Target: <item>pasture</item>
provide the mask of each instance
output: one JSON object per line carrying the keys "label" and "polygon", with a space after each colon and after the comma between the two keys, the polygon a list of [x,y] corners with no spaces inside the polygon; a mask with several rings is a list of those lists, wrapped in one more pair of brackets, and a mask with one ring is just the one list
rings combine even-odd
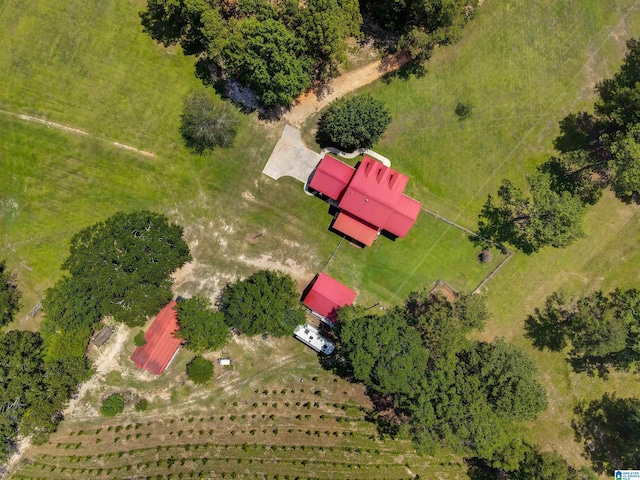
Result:
{"label": "pasture", "polygon": [[[163,212],[183,225],[196,261],[177,274],[176,294],[204,293],[213,298],[225,282],[262,267],[279,268],[292,274],[301,288],[322,268],[358,291],[360,304],[367,306],[379,301],[388,306],[399,303],[406,294],[443,278],[458,290],[472,290],[494,265],[477,264],[477,249],[456,229],[423,214],[406,240],[378,239],[370,250],[355,249],[328,231],[327,205],[302,193],[301,185],[290,178],[275,182],[259,174],[283,126],[245,115],[234,148],[199,157],[184,150],[178,131],[182,100],[188,90],[204,88],[193,75],[192,62],[176,48],[164,49],[142,34],[137,15],[144,2],[21,2],[6,0],[0,6],[0,49],[0,111],[36,116],[88,132],[89,136],[70,133],[0,113],[0,254],[17,273],[24,304],[17,327],[36,328],[38,322],[25,315],[59,277],[70,237],[78,230],[123,209],[147,208]],[[622,61],[625,40],[639,31],[640,15],[633,0],[485,1],[458,44],[436,50],[423,78],[396,76],[362,89],[389,104],[394,120],[386,136],[375,148],[411,177],[407,192],[444,216],[473,229],[480,206],[505,175],[519,184],[551,152],[559,121],[566,113],[591,106],[595,82],[611,74]],[[367,400],[361,395],[342,395],[348,384],[334,383],[292,339],[277,347],[291,353],[291,361],[255,378],[257,383],[231,393],[222,387],[230,376],[205,391],[179,384],[186,357],[178,358],[150,412],[105,421],[94,414],[66,420],[48,445],[31,450],[15,476],[29,478],[127,477],[134,474],[177,478],[214,470],[229,476],[281,475],[337,478],[409,478],[409,470],[429,478],[465,478],[465,466],[445,451],[435,459],[416,457],[405,441],[379,440],[359,409]],[[515,256],[486,288],[492,319],[478,338],[502,336],[530,350],[537,362],[552,405],[528,431],[544,449],[560,451],[574,466],[585,463],[570,427],[573,406],[612,390],[621,395],[640,395],[636,376],[618,374],[607,380],[574,374],[560,354],[535,351],[523,334],[523,320],[555,290],[576,294],[597,288],[638,287],[638,206],[622,204],[607,194],[597,206],[589,208],[585,224],[587,236],[569,248]],[[153,387],[115,369],[100,391],[81,400],[91,412],[106,389],[153,391]],[[453,111],[459,100],[473,104],[471,118],[460,122]],[[321,399],[306,388],[316,374],[324,383]],[[344,416],[343,404],[356,409],[348,429],[336,419]],[[235,358],[252,358],[247,345],[233,344]],[[153,153],[153,158],[113,146],[114,141]],[[237,366],[239,379],[260,364]],[[298,401],[320,407],[294,407]]]}

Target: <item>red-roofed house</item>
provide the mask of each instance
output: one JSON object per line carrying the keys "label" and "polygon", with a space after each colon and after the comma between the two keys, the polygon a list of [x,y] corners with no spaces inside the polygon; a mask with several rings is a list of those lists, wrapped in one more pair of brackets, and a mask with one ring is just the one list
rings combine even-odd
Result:
{"label": "red-roofed house", "polygon": [[148,342],[144,345],[136,348],[131,358],[138,368],[143,368],[154,374],[159,375],[165,370],[177,352],[182,341],[172,335],[178,328],[177,313],[175,309],[176,301],[172,301],[160,311],[143,337]]}
{"label": "red-roofed house", "polygon": [[310,289],[304,298],[303,303],[313,312],[323,320],[331,325],[335,322],[337,310],[341,307],[351,305],[357,296],[357,292],[351,289],[324,273],[319,273],[314,279],[311,284]]}
{"label": "red-roofed house", "polygon": [[371,245],[379,233],[384,230],[398,237],[405,237],[415,222],[421,209],[421,203],[403,193],[408,181],[408,177],[365,155],[359,165],[355,169],[326,154],[318,165],[309,183],[310,188],[334,200],[340,211],[331,227],[363,245]]}

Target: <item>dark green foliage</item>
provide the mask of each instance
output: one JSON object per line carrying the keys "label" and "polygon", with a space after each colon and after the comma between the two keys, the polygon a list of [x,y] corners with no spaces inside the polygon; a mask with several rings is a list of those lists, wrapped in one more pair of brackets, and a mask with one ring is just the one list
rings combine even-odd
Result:
{"label": "dark green foliage", "polygon": [[583,205],[580,199],[567,191],[557,192],[553,190],[551,178],[548,174],[538,172],[528,178],[529,195],[527,195],[505,178],[498,192],[497,202],[490,195],[479,216],[478,227],[480,235],[500,243],[507,242],[528,254],[535,252],[546,246],[552,246],[557,248],[566,246],[584,235],[582,227]]}
{"label": "dark green foliage", "polygon": [[100,413],[104,416],[108,417],[112,417],[123,411],[124,407],[124,399],[122,395],[118,394],[111,394],[103,400],[100,410]]}
{"label": "dark green foliage", "polygon": [[[419,54],[418,59],[424,59],[429,55],[434,46],[452,43],[458,39],[464,26],[470,19],[478,2],[474,0],[407,0],[402,2],[394,0],[366,0],[361,4],[372,13],[388,28],[404,35],[400,42],[401,46],[413,45],[414,50],[411,55]],[[421,45],[421,50],[416,49],[417,45]]]}
{"label": "dark green foliage", "polygon": [[136,403],[134,407],[135,411],[139,412],[143,412],[147,410],[148,408],[148,400],[144,399],[141,399]]}
{"label": "dark green foliage", "polygon": [[219,78],[231,78],[252,89],[261,96],[265,105],[289,105],[302,91],[311,86],[312,78],[323,79],[337,71],[337,63],[345,61],[345,40],[350,36],[360,37],[361,18],[358,2],[354,0],[311,0],[303,3],[287,2],[275,3],[262,0],[242,0],[233,4],[213,1],[148,0],[147,9],[140,14],[144,30],[153,38],[166,46],[179,43],[186,54],[199,56],[201,64],[212,66]]}
{"label": "dark green foliage", "polygon": [[187,364],[186,369],[187,374],[190,380],[197,384],[203,385],[210,381],[213,376],[214,368],[212,362],[203,358],[203,357],[199,355],[195,357]]}
{"label": "dark green foliage", "polygon": [[373,315],[365,316],[346,323],[340,327],[340,338],[343,353],[351,366],[355,379],[381,392],[390,394],[401,393],[410,394],[424,376],[428,355],[422,344],[419,333],[408,325],[407,321],[397,310],[380,317]]}
{"label": "dark green foliage", "polygon": [[634,289],[623,291],[617,289],[608,296],[599,291],[590,294],[583,297],[567,300],[561,295],[556,293],[547,298],[544,310],[536,309],[535,315],[529,316],[525,322],[528,337],[532,339],[536,347],[560,351],[570,342],[571,348],[568,354],[568,360],[576,371],[598,372],[602,375],[606,375],[610,367],[620,370],[636,369],[640,356],[637,351],[637,346],[640,341],[640,301],[640,292]]}
{"label": "dark green foliage", "polygon": [[70,255],[62,266],[71,273],[78,290],[87,292],[84,302],[99,302],[101,315],[111,315],[117,320],[134,326],[143,324],[147,316],[157,313],[172,297],[169,274],[191,259],[188,247],[182,238],[182,227],[168,222],[167,217],[147,211],[137,211],[128,214],[119,213],[76,234],[71,240]]}
{"label": "dark green foliage", "polygon": [[239,124],[239,114],[236,108],[228,102],[212,99],[206,92],[195,92],[186,97],[181,118],[180,132],[187,147],[200,154],[219,147],[228,148],[232,146]]}
{"label": "dark green foliage", "polygon": [[0,337],[0,464],[14,448],[17,435],[31,435],[33,443],[40,444],[44,442],[48,434],[54,430],[63,417],[60,412],[64,407],[69,397],[76,389],[77,385],[88,378],[89,369],[85,358],[67,358],[46,363],[43,358],[43,343],[39,334],[25,331],[10,331]]}
{"label": "dark green foliage", "polygon": [[313,60],[304,54],[304,42],[298,38],[281,22],[274,19],[258,20],[254,18],[249,18],[238,23],[229,36],[228,41],[222,55],[228,73],[258,94],[267,106],[276,105],[287,106],[304,90],[311,86]]}
{"label": "dark green foliage", "polygon": [[134,343],[137,347],[142,346],[146,345],[147,341],[145,338],[143,329],[142,331],[141,329],[134,337]]}
{"label": "dark green foliage", "polygon": [[502,340],[491,343],[476,342],[469,352],[462,354],[464,360],[461,364],[465,371],[465,376],[474,376],[478,378],[480,387],[485,394],[487,400],[497,413],[502,417],[524,420],[534,420],[538,414],[547,408],[546,394],[543,388],[536,379],[537,369],[531,357],[523,350]]}
{"label": "dark green foliage", "polygon": [[640,42],[632,38],[627,43],[628,52],[620,69],[611,79],[602,80],[597,86],[599,98],[595,105],[595,112],[598,118],[607,123],[607,132],[627,131],[632,126],[640,123],[640,87],[639,83],[640,77]]}
{"label": "dark green foliage", "polygon": [[605,394],[601,399],[593,401],[587,405],[581,405],[575,409],[576,417],[573,424],[578,439],[584,442],[585,451],[597,472],[610,474],[614,469],[628,469],[632,466],[640,464],[640,444],[637,440],[640,433],[640,400],[635,398],[620,398],[610,394]]}
{"label": "dark green foliage", "polygon": [[594,115],[583,112],[570,114],[560,122],[561,135],[555,140],[555,147],[561,152],[574,155],[556,164],[558,177],[564,188],[575,191],[587,189],[590,193],[587,197],[588,203],[595,203],[601,190],[609,185],[620,199],[627,202],[640,200],[640,118],[638,107],[640,103],[640,43],[634,38],[627,42],[628,52],[620,69],[614,76],[599,83],[596,88],[599,97],[595,104]]}
{"label": "dark green foliage", "polygon": [[458,102],[455,108],[455,113],[459,120],[462,121],[467,119],[471,117],[473,106],[470,102]]}
{"label": "dark green foliage", "polygon": [[369,95],[361,95],[345,99],[340,99],[331,103],[323,113],[318,122],[317,142],[322,146],[336,146],[347,153],[360,148],[369,148],[381,138],[391,121],[391,117],[389,112],[381,101],[375,99]]}
{"label": "dark green foliage", "polygon": [[201,296],[196,296],[189,299],[179,301],[177,305],[177,311],[178,321],[180,328],[176,334],[177,337],[185,340],[187,349],[200,353],[209,350],[217,350],[226,344],[231,335],[230,331],[224,320],[224,315],[220,312],[214,312],[208,299]]}
{"label": "dark green foliage", "polygon": [[0,328],[11,322],[18,311],[20,307],[20,302],[21,294],[17,287],[14,275],[9,271],[7,270],[6,263],[3,259],[0,263]]}
{"label": "dark green foliage", "polygon": [[286,336],[292,334],[296,326],[304,323],[304,313],[299,301],[299,295],[296,291],[294,282],[289,275],[279,272],[267,270],[262,270],[255,273],[246,279],[227,285],[222,292],[219,303],[220,310],[224,313],[225,321],[228,326],[237,328],[247,335],[266,334],[271,334],[275,336]]}
{"label": "dark green foliage", "polygon": [[338,329],[339,340],[332,366],[343,375],[363,382],[370,390],[377,410],[371,414],[382,434],[394,435],[403,430],[410,434],[421,452],[432,453],[443,443],[463,454],[479,456],[492,466],[513,470],[524,457],[525,447],[522,441],[520,422],[534,419],[547,406],[545,391],[536,379],[537,371],[531,358],[522,350],[501,340],[493,343],[471,342],[465,336],[474,328],[481,327],[487,319],[487,311],[481,296],[462,295],[452,304],[440,295],[431,295],[427,291],[411,294],[404,306],[394,309],[381,316],[369,315],[361,309],[350,307],[340,309]]}

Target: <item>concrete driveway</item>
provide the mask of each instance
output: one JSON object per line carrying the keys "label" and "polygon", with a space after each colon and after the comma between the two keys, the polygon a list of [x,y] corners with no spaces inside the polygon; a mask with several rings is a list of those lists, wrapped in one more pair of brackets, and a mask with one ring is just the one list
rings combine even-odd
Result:
{"label": "concrete driveway", "polygon": [[306,184],[310,175],[320,160],[321,154],[308,149],[304,144],[301,137],[300,131],[286,124],[280,138],[270,156],[262,172],[269,177],[277,180],[282,177],[287,176],[293,177]]}

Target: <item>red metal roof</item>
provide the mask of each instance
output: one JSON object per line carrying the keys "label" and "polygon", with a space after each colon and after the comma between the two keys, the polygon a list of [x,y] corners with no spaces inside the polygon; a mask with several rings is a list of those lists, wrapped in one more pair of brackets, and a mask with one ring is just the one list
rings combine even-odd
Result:
{"label": "red metal roof", "polygon": [[341,198],[338,206],[342,210],[380,229],[384,229],[395,235],[402,237],[406,235],[416,219],[420,210],[421,204],[403,193],[408,181],[408,177],[365,155],[347,188]]}
{"label": "red metal roof", "polygon": [[175,309],[176,301],[172,301],[160,311],[143,337],[148,341],[144,346],[136,348],[131,358],[138,368],[143,368],[159,376],[166,368],[178,349],[181,343],[180,339],[174,337],[173,333],[178,330],[177,313]]}
{"label": "red metal roof", "polygon": [[332,226],[336,230],[357,241],[367,246],[371,246],[374,241],[377,237],[380,230],[367,224],[345,212],[340,212]]}
{"label": "red metal roof", "polygon": [[310,188],[319,192],[334,200],[338,200],[348,185],[355,172],[354,168],[342,162],[327,154],[326,154],[317,167],[309,184]]}
{"label": "red metal roof", "polygon": [[351,305],[357,296],[357,292],[351,289],[324,273],[319,273],[313,281],[311,289],[302,302],[313,311],[334,322],[337,309],[343,306]]}
{"label": "red metal roof", "polygon": [[383,229],[399,237],[405,237],[415,222],[420,212],[422,206],[421,203],[414,199],[405,195],[402,195],[394,211],[385,224],[384,223]]}

